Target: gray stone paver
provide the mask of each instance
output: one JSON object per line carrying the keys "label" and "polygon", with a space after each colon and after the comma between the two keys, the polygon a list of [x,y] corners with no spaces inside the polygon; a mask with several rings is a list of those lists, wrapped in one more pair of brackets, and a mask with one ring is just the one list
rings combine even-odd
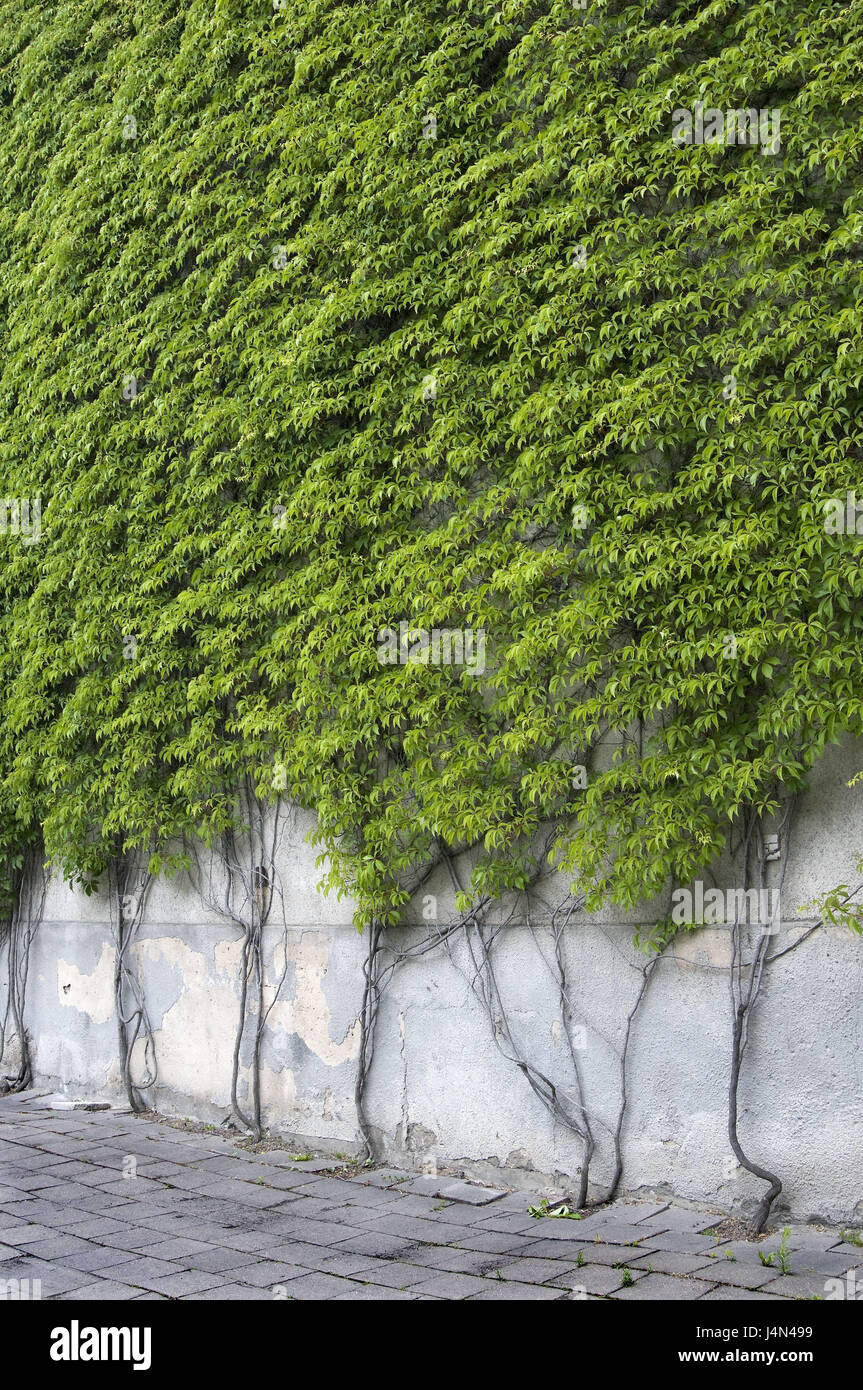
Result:
{"label": "gray stone paver", "polygon": [[640,1225],[630,1222],[609,1221],[607,1227],[599,1228],[603,1242],[624,1247],[644,1246],[653,1248],[657,1239],[662,1233],[661,1227],[658,1231],[652,1223],[647,1223]]}
{"label": "gray stone paver", "polygon": [[471,1252],[445,1247],[421,1248],[412,1251],[409,1257],[410,1261],[418,1267],[434,1271],[442,1271],[456,1273],[493,1273],[499,1266],[500,1262],[499,1258],[485,1253]]}
{"label": "gray stone paver", "polygon": [[405,1186],[416,1177],[416,1174],[397,1168],[384,1167],[366,1174],[365,1172],[358,1174],[349,1180],[357,1184],[371,1185],[389,1189],[393,1187]]}
{"label": "gray stone paver", "polygon": [[26,1249],[34,1247],[41,1242],[52,1238],[55,1233],[48,1227],[35,1223],[29,1225],[19,1219],[3,1231],[3,1239],[5,1243]]}
{"label": "gray stone paver", "polygon": [[246,1285],[230,1284],[219,1286],[199,1293],[180,1296],[185,1301],[272,1301],[274,1296],[269,1288],[261,1289]]}
{"label": "gray stone paver", "polygon": [[863,1263],[863,1246],[857,1245],[844,1241],[839,1244],[831,1247],[834,1253],[838,1253],[850,1256],[852,1261],[858,1264]]}
{"label": "gray stone paver", "polygon": [[371,1219],[367,1209],[340,1203],[336,1204],[333,1199],[325,1200],[319,1198],[307,1197],[295,1193],[281,1194],[290,1205],[284,1205],[278,1209],[294,1218],[324,1222],[336,1220],[363,1229]]}
{"label": "gray stone paver", "polygon": [[658,1250],[650,1253],[638,1254],[631,1267],[646,1269],[649,1265],[653,1272],[675,1275],[686,1275],[705,1268],[705,1259],[703,1255],[688,1255],[678,1252]]}
{"label": "gray stone paver", "polygon": [[350,1283],[347,1279],[324,1273],[308,1272],[302,1276],[291,1280],[283,1287],[288,1298],[309,1301],[334,1299],[345,1293],[349,1293],[364,1286]]}
{"label": "gray stone paver", "polygon": [[172,1261],[185,1261],[186,1256],[204,1254],[211,1248],[207,1243],[198,1240],[177,1238],[163,1241],[146,1248],[147,1257]]}
{"label": "gray stone paver", "polygon": [[511,1235],[492,1232],[481,1234],[474,1231],[459,1238],[457,1244],[459,1248],[480,1252],[487,1252],[491,1254],[508,1255],[512,1258],[523,1253],[527,1247],[535,1242]]}
{"label": "gray stone paver", "polygon": [[115,1233],[109,1233],[99,1238],[99,1243],[106,1246],[129,1252],[147,1252],[150,1248],[164,1243],[165,1239],[164,1233],[156,1230],[138,1229],[131,1229]]}
{"label": "gray stone paver", "polygon": [[6,1263],[3,1267],[3,1279],[15,1278],[19,1280],[40,1280],[42,1297],[47,1299],[93,1282],[93,1274],[83,1274],[79,1271],[67,1269],[59,1264],[30,1259]]}
{"label": "gray stone paver", "polygon": [[497,1266],[503,1279],[507,1280],[522,1281],[534,1284],[542,1284],[547,1280],[559,1277],[563,1272],[562,1264],[568,1267],[571,1262],[565,1262],[549,1259],[525,1257],[514,1261],[500,1261]]}
{"label": "gray stone paver", "polygon": [[127,1264],[129,1260],[129,1252],[100,1246],[95,1244],[84,1254],[66,1256],[64,1262],[67,1268],[79,1270],[84,1273],[108,1270],[120,1264]]}
{"label": "gray stone paver", "polygon": [[747,1263],[732,1263],[718,1257],[714,1260],[701,1265],[697,1271],[692,1271],[697,1278],[724,1285],[755,1289],[775,1279],[776,1271]]}
{"label": "gray stone paver", "polygon": [[[714,1238],[693,1232],[687,1234],[674,1231],[660,1233],[651,1237],[650,1241],[645,1243],[656,1249],[682,1253],[690,1253],[709,1252],[718,1248]],[[757,1252],[752,1256],[757,1262]]]}
{"label": "gray stone paver", "polygon": [[[574,1220],[528,1215],[543,1193],[510,1192],[447,1175],[425,1177],[396,1168],[345,1170],[344,1159],[297,1160],[281,1149],[259,1154],[236,1146],[229,1134],[188,1132],[118,1109],[106,1111],[50,1110],[38,1093],[0,1098],[0,1278],[41,1280],[43,1299],[100,1300],[542,1301],[571,1299],[784,1301],[826,1297],[825,1280],[863,1266],[863,1248],[842,1240],[842,1230],[791,1223],[791,1275],[763,1266],[757,1256],[778,1247],[783,1221],[761,1242],[718,1243],[711,1232],[722,1214],[656,1201],[621,1200]],[[136,1157],[137,1176],[122,1176],[129,1155]]]}
{"label": "gray stone paver", "polygon": [[343,1201],[349,1206],[356,1206],[364,1208],[387,1207],[393,1208],[396,1203],[407,1200],[399,1191],[367,1185],[358,1186],[351,1182],[343,1182]]}
{"label": "gray stone paver", "polygon": [[56,1299],[60,1301],[91,1300],[95,1301],[110,1300],[133,1300],[141,1296],[141,1290],[135,1286],[113,1281],[107,1278],[87,1284],[68,1293],[55,1295]]}
{"label": "gray stone paver", "polygon": [[[714,1251],[714,1256],[717,1260],[727,1258],[726,1252],[732,1253],[736,1261],[764,1268],[759,1258],[760,1253],[768,1254],[774,1246],[770,1241],[753,1242],[737,1241],[717,1243],[710,1237],[701,1247],[706,1259],[710,1257],[710,1253]],[[693,1249],[698,1248],[693,1245]]]}
{"label": "gray stone paver", "polygon": [[62,1263],[65,1256],[87,1254],[89,1247],[88,1242],[72,1237],[68,1237],[60,1235],[44,1240],[40,1240],[36,1245],[29,1247],[40,1259]]}
{"label": "gray stone paver", "polygon": [[710,1291],[712,1286],[709,1282],[689,1277],[678,1278],[656,1273],[649,1273],[642,1279],[636,1280],[631,1286],[621,1287],[610,1296],[617,1300],[647,1300],[678,1301],[695,1299]]}
{"label": "gray stone paver", "polygon": [[204,1252],[187,1256],[183,1262],[186,1267],[207,1272],[218,1273],[231,1272],[233,1277],[237,1277],[237,1272],[247,1266],[256,1266],[259,1262],[256,1256],[229,1250],[222,1250],[210,1245]]}
{"label": "gray stone paver", "polygon": [[435,1195],[442,1199],[449,1199],[479,1206],[485,1206],[507,1195],[504,1190],[495,1189],[459,1180],[451,1180],[443,1183]]}
{"label": "gray stone paver", "polygon": [[367,1265],[355,1271],[353,1277],[360,1282],[401,1289],[429,1280],[428,1268],[396,1261],[388,1263],[378,1260],[371,1266]]}
{"label": "gray stone paver", "polygon": [[486,1281],[475,1275],[445,1271],[433,1275],[425,1281],[414,1286],[416,1292],[430,1294],[437,1297],[448,1299],[460,1299],[483,1291],[486,1286]]}
{"label": "gray stone paver", "polygon": [[282,1262],[263,1260],[233,1271],[232,1281],[259,1287],[270,1287],[308,1274],[308,1270],[300,1266]]}
{"label": "gray stone paver", "polygon": [[850,1269],[855,1268],[860,1262],[847,1255],[835,1250],[823,1252],[816,1249],[806,1249],[792,1254],[791,1267],[793,1273],[805,1274],[812,1273],[830,1277],[846,1273]]}
{"label": "gray stone paver", "polygon": [[334,1301],[373,1301],[417,1301],[421,1296],[402,1289],[379,1285],[359,1284],[349,1292],[336,1295]]}
{"label": "gray stone paver", "polygon": [[184,1295],[198,1293],[208,1289],[220,1286],[226,1282],[223,1276],[195,1270],[179,1270],[148,1286],[155,1292],[164,1293],[171,1297],[179,1297]]}
{"label": "gray stone paver", "polygon": [[771,1301],[784,1302],[785,1300],[774,1294],[767,1294],[761,1291],[755,1291],[729,1285],[719,1285],[701,1297],[700,1302],[727,1301]]}
{"label": "gray stone paver", "polygon": [[495,1280],[485,1280],[487,1287],[478,1293],[469,1296],[467,1301],[540,1301],[559,1300],[569,1296],[565,1290],[547,1285],[538,1285],[524,1284],[513,1281]]}
{"label": "gray stone paver", "polygon": [[142,1289],[158,1289],[160,1281],[172,1274],[182,1272],[180,1265],[174,1262],[152,1260],[145,1258],[128,1260],[120,1265],[113,1265],[107,1271],[105,1277],[137,1285]]}
{"label": "gray stone paver", "polygon": [[280,1233],[286,1236],[294,1236],[305,1241],[323,1246],[329,1246],[345,1243],[345,1249],[349,1248],[346,1242],[349,1237],[362,1239],[362,1233],[351,1225],[329,1221],[325,1222],[315,1219],[304,1219],[294,1217],[279,1223]]}
{"label": "gray stone paver", "polygon": [[538,1220],[531,1217],[525,1212],[521,1215],[511,1212],[483,1213],[477,1224],[477,1229],[515,1234],[532,1233],[541,1223],[544,1228],[547,1224],[549,1230],[553,1229],[556,1238],[570,1237],[576,1239],[584,1238],[577,1234],[575,1229],[580,1223],[566,1219],[552,1221],[546,1218]]}
{"label": "gray stone paver", "polygon": [[76,1212],[76,1220],[59,1223],[67,1235],[89,1240],[97,1239],[101,1236],[120,1233],[126,1228],[123,1222],[107,1217],[86,1216],[77,1220]]}
{"label": "gray stone paver", "polygon": [[585,1243],[577,1242],[562,1242],[549,1239],[531,1242],[521,1253],[526,1257],[552,1258],[575,1263],[581,1253],[586,1263],[605,1264],[611,1266],[624,1260],[633,1260],[642,1255],[648,1255],[648,1251],[638,1248],[632,1249],[631,1253],[625,1248],[615,1245],[606,1245],[596,1242]]}
{"label": "gray stone paver", "polygon": [[[623,1269],[618,1269],[605,1265],[587,1265],[585,1266],[561,1270],[559,1276],[546,1282],[551,1286],[567,1290],[582,1289],[589,1295],[608,1295],[621,1288],[623,1283]],[[645,1272],[630,1267],[633,1284],[646,1277]]]}
{"label": "gray stone paver", "polygon": [[322,1248],[316,1248],[314,1255],[310,1256],[300,1242],[292,1246],[278,1248],[270,1252],[273,1258],[281,1257],[290,1262],[292,1260],[311,1271],[326,1273],[341,1277],[351,1277],[357,1275],[359,1271],[369,1267],[370,1259],[369,1255],[333,1254]]}
{"label": "gray stone paver", "polygon": [[[392,1237],[415,1243],[446,1245],[461,1236],[461,1228],[446,1227],[421,1217],[404,1217],[391,1215],[380,1218],[374,1218],[371,1227],[377,1238]],[[347,1249],[348,1242],[344,1242]]]}
{"label": "gray stone paver", "polygon": [[233,1179],[220,1179],[198,1189],[203,1196],[213,1196],[224,1200],[240,1202],[249,1205],[263,1207],[278,1205],[286,1201],[285,1193]]}
{"label": "gray stone paver", "polygon": [[804,1299],[816,1297],[826,1299],[826,1280],[838,1276],[826,1276],[822,1274],[792,1274],[777,1277],[771,1282],[763,1285],[759,1291],[778,1295],[783,1298]]}

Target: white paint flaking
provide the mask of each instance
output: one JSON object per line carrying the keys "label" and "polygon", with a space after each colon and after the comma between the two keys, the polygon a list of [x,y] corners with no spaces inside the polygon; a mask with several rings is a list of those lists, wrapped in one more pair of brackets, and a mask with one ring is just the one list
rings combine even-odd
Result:
{"label": "white paint flaking", "polygon": [[[235,987],[241,956],[241,940],[220,943],[216,949],[217,978],[213,973],[206,956],[175,937],[148,939],[142,946],[143,953],[154,962],[165,961],[179,972],[182,982],[180,995],[164,1014],[161,1027],[154,1032],[160,1083],[186,1094],[207,1094],[215,1104],[229,1105],[234,1028],[238,1013],[238,1001]],[[136,1069],[143,1063],[135,1049],[132,1060]]]}
{"label": "white paint flaking", "polygon": [[[323,989],[323,980],[328,968],[331,939],[327,933],[319,931],[288,934],[287,961],[294,964],[296,979],[296,992],[293,1001],[281,1000],[272,1007],[269,1017],[270,1025],[298,1035],[319,1060],[329,1066],[337,1066],[358,1056],[360,1041],[360,1022],[356,1021],[340,1042],[333,1041],[329,1031],[331,1015],[328,1001]],[[285,942],[275,951],[274,972],[277,981],[281,976],[285,961]],[[265,990],[265,1007],[272,1002],[274,990],[272,985]]]}
{"label": "white paint flaking", "polygon": [[111,943],[105,941],[99,960],[91,973],[85,973],[59,956],[56,961],[58,998],[61,1005],[74,1008],[88,1016],[93,1023],[104,1023],[113,1018],[115,1012],[114,985],[115,952]]}

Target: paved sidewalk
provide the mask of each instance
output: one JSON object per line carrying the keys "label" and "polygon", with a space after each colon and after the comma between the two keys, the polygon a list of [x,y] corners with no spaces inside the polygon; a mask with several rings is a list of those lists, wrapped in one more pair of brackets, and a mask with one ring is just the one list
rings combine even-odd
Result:
{"label": "paved sidewalk", "polygon": [[543,1194],[509,1194],[449,1177],[430,1178],[384,1168],[348,1176],[336,1160],[293,1161],[284,1150],[252,1154],[220,1134],[187,1132],[118,1110],[51,1110],[45,1097],[0,1097],[0,1293],[49,1299],[336,1300],[352,1299],[537,1300],[572,1299],[744,1300],[827,1298],[826,1281],[856,1270],[856,1292],[863,1293],[863,1248],[844,1242],[840,1231],[793,1225],[789,1274],[762,1265],[757,1252],[776,1250],[780,1238],[720,1245],[709,1231],[717,1217],[672,1204],[618,1202],[580,1220],[530,1217],[526,1208]]}

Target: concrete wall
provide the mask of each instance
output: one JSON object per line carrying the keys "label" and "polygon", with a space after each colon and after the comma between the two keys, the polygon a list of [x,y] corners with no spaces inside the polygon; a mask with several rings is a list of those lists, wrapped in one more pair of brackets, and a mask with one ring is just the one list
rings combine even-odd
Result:
{"label": "concrete wall", "polygon": [[[497,1048],[491,1024],[470,990],[471,964],[463,942],[398,966],[383,996],[367,1108],[382,1147],[392,1161],[435,1160],[514,1185],[537,1187],[537,1175],[568,1189],[580,1162],[580,1143],[549,1116],[519,1070]],[[828,927],[770,967],[752,1028],[740,1092],[740,1135],[749,1155],[779,1173],[786,1187],[781,1201],[796,1217],[848,1221],[863,1217],[863,940],[846,930]],[[730,1058],[729,931],[720,927],[683,933],[658,966],[634,1024],[628,1064],[629,1105],[623,1138],[624,1190],[670,1193],[729,1209],[749,1203],[764,1187],[735,1166],[726,1137],[726,1099]],[[265,1042],[262,1091],[270,1126],[331,1151],[350,1151],[358,1137],[354,1098],[365,941],[350,924],[351,907],[317,893],[310,817],[296,817],[280,856],[286,913],[265,933],[270,1012]],[[156,883],[133,951],[155,1032],[160,1078],[149,1099],[165,1112],[219,1122],[230,1113],[231,1056],[237,1015],[241,935],[205,909],[187,879]],[[26,1004],[37,1076],[73,1096],[120,1094],[113,992],[114,953],[106,897],[84,897],[55,881],[34,943]],[[632,946],[634,924],[659,918],[668,903],[652,903],[625,923],[607,915],[574,914],[563,937],[578,1056],[598,1147],[592,1170],[594,1192],[599,1194],[613,1167],[610,1137],[620,1105],[620,1055],[623,1032],[647,959]],[[844,783],[863,765],[863,744],[849,742],[824,757],[797,812],[776,950],[800,936],[799,907],[839,882],[856,884],[863,797]],[[553,970],[549,925],[520,925],[502,931],[494,955],[501,998],[520,1050],[570,1097],[574,1079]],[[440,922],[451,916],[451,896],[442,876],[422,890],[436,895]],[[402,947],[424,938],[419,899],[415,927],[403,928],[392,938]],[[735,883],[734,865],[717,866],[719,882]],[[286,967],[287,971],[278,1001],[271,988]],[[5,993],[5,960],[0,968],[0,1001]]]}

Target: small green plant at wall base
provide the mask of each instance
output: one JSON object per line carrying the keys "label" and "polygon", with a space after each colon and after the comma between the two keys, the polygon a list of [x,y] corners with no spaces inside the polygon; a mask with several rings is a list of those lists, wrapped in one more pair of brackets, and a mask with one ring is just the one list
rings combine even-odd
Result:
{"label": "small green plant at wall base", "polygon": [[550,1202],[549,1199],[543,1198],[540,1202],[527,1208],[528,1214],[536,1218],[544,1217],[577,1220],[583,1219],[582,1213],[574,1211],[565,1204],[556,1205]]}
{"label": "small green plant at wall base", "polygon": [[842,1229],[841,1235],[844,1242],[858,1247],[863,1247],[863,1231],[858,1230]]}
{"label": "small green plant at wall base", "polygon": [[789,1243],[791,1234],[790,1227],[785,1227],[782,1232],[781,1240],[778,1249],[767,1254],[759,1251],[759,1259],[765,1267],[777,1267],[783,1276],[791,1273]]}
{"label": "small green plant at wall base", "polygon": [[550,1217],[568,1219],[577,1221],[583,1219],[582,1213],[575,1211],[564,1205],[558,1209],[554,1210],[549,1213]]}
{"label": "small green plant at wall base", "polygon": [[790,1227],[785,1227],[782,1232],[782,1236],[778,1253],[778,1265],[783,1276],[785,1276],[791,1273],[790,1248],[789,1244],[791,1233]]}

